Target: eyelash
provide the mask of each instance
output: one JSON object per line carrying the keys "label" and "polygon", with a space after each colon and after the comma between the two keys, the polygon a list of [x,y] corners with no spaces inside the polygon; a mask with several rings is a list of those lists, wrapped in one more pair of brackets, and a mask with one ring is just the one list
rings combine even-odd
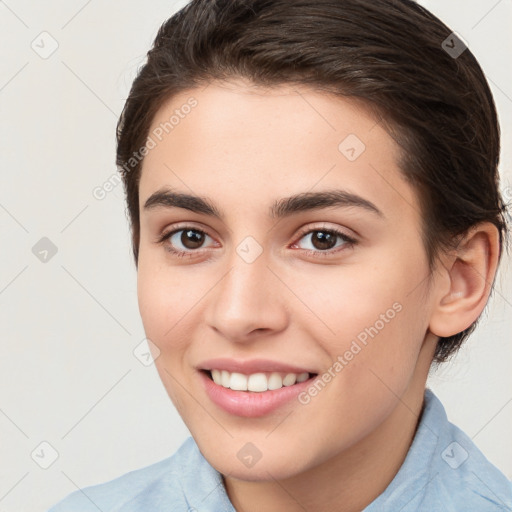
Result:
{"label": "eyelash", "polygon": [[[357,240],[336,229],[311,228],[300,233],[298,240],[300,240],[305,236],[317,232],[328,233],[342,239],[345,243],[344,245],[335,249],[331,249],[323,251],[319,250],[312,250],[302,249],[308,256],[319,257],[328,257],[343,250],[354,247],[358,242]],[[183,226],[164,233],[157,241],[158,244],[164,245],[166,250],[178,258],[190,257],[194,257],[195,253],[200,252],[200,249],[195,250],[181,251],[175,249],[165,242],[169,240],[171,236],[182,231],[189,230],[209,236],[205,231],[193,226]]]}

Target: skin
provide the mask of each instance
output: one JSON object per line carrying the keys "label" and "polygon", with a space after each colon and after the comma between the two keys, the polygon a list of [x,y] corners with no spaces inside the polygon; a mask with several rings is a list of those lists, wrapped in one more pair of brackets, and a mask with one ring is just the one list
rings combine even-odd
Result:
{"label": "skin", "polygon": [[[208,462],[222,474],[228,495],[237,511],[360,511],[385,490],[402,464],[414,435],[422,409],[425,384],[438,336],[450,336],[469,326],[484,309],[497,266],[498,240],[496,227],[486,223],[475,227],[453,252],[444,254],[431,279],[420,231],[421,214],[416,193],[400,174],[397,147],[389,135],[360,104],[302,87],[281,86],[265,90],[240,79],[182,92],[172,98],[156,113],[150,133],[193,96],[199,103],[144,159],[139,191],[141,233],[138,266],[138,302],[146,334],[160,351],[155,363],[166,390]],[[213,356],[240,359],[266,358],[314,369],[322,375],[365,329],[372,325],[397,302],[402,308],[326,386],[305,405],[294,400],[264,417],[246,418],[231,415],[212,403],[202,388],[195,366]],[[383,216],[359,207],[332,207],[295,214],[277,221],[269,216],[269,206],[277,199],[301,192],[333,189],[350,190],[375,204]],[[143,209],[146,198],[164,186],[207,198],[226,214],[223,220],[179,208]],[[175,249],[192,253],[191,257],[179,258],[167,251],[157,238],[184,225],[207,231],[203,246],[192,250],[180,242],[181,231],[173,240]],[[358,240],[352,248],[339,238],[327,257],[312,243],[311,230],[337,229]],[[367,148],[355,161],[349,161],[337,148],[348,134],[356,134]],[[246,236],[254,237],[264,252],[250,264],[235,252]],[[253,443],[263,455],[253,467],[245,467],[236,454],[247,442]]]}

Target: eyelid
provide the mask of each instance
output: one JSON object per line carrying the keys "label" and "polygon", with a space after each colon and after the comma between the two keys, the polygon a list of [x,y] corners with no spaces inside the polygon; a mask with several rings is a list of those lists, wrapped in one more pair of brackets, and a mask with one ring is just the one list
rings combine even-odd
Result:
{"label": "eyelid", "polygon": [[[297,237],[299,239],[305,235],[310,233],[313,231],[321,231],[323,230],[332,232],[336,232],[346,237],[355,241],[359,235],[353,230],[349,230],[339,226],[330,226],[325,222],[318,225],[308,225],[305,227],[300,229]],[[349,231],[354,234],[351,234],[345,231]]]}
{"label": "eyelid", "polygon": [[209,233],[208,229],[197,225],[193,222],[189,221],[190,222],[185,222],[174,225],[170,229],[165,228],[159,236],[158,234],[157,242],[161,240],[162,238],[166,238],[175,233],[182,230],[191,229],[207,234],[211,238],[215,238]]}

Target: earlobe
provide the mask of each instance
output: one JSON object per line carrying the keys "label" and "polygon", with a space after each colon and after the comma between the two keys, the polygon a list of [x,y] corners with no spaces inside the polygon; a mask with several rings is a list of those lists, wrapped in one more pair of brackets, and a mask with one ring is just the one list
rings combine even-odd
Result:
{"label": "earlobe", "polygon": [[[476,321],[486,305],[496,273],[499,256],[499,233],[496,227],[492,223],[486,222],[475,226],[461,239],[455,251],[455,257],[451,258],[449,266],[445,268],[443,287],[439,286],[439,294],[433,310],[429,327],[430,331],[439,337],[449,337],[463,331]],[[446,282],[450,283],[447,290]]]}

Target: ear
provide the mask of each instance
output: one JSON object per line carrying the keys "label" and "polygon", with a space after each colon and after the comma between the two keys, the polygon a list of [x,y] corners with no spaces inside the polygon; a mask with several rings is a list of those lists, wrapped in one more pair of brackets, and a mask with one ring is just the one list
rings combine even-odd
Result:
{"label": "ear", "polygon": [[499,258],[499,232],[495,225],[489,222],[483,222],[470,229],[457,246],[444,260],[438,296],[434,304],[429,326],[430,331],[434,334],[441,337],[448,337],[456,334],[468,328],[479,316],[487,303],[497,269]]}

